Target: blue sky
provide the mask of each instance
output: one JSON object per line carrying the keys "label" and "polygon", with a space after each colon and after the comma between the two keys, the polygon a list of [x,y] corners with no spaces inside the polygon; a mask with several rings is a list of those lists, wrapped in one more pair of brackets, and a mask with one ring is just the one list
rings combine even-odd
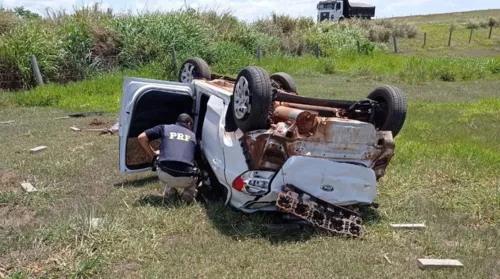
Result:
{"label": "blue sky", "polygon": [[[111,7],[117,11],[125,11],[129,10],[133,12],[144,10],[167,10],[178,9],[184,6],[185,2],[190,6],[194,8],[215,8],[221,11],[232,11],[234,15],[245,21],[252,21],[259,18],[266,17],[273,11],[282,14],[289,14],[295,16],[304,16],[316,18],[316,5],[319,0],[288,0],[284,1],[274,0],[166,0],[103,0],[98,2],[102,3],[102,7]],[[500,9],[500,0],[476,0],[472,1],[460,0],[356,0],[352,2],[360,2],[373,4],[377,7],[376,12],[376,17],[384,17],[462,11],[477,9]],[[83,0],[0,0],[0,5],[7,7],[23,6],[33,11],[41,13],[45,7],[49,7],[53,9],[64,9],[71,11],[73,7],[92,3],[95,1]]]}

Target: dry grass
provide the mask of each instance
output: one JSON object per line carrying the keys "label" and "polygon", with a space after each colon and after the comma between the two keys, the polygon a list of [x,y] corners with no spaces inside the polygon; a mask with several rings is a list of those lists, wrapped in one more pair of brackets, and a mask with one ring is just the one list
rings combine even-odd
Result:
{"label": "dry grass", "polygon": [[[87,127],[93,118],[52,120],[66,113],[47,108],[1,108],[1,119],[16,120],[15,124],[0,126],[2,133],[0,207],[0,271],[10,278],[150,278],[165,277],[190,278],[401,278],[493,278],[500,273],[498,240],[500,227],[499,165],[500,111],[498,80],[466,83],[429,83],[416,86],[400,85],[407,93],[410,103],[408,122],[397,140],[397,153],[387,175],[380,183],[377,201],[381,205],[378,216],[373,216],[367,226],[367,237],[363,240],[348,240],[313,231],[278,233],[265,230],[271,217],[259,214],[246,215],[218,204],[185,206],[181,204],[159,205],[154,197],[163,188],[152,173],[124,176],[118,175],[118,139],[116,135],[99,136],[97,132],[71,132],[70,126]],[[333,76],[320,76],[308,78],[297,78],[301,95],[355,99],[366,96],[371,89],[382,82]],[[422,257],[455,258],[461,260],[465,267],[461,270],[420,271],[415,260]],[[391,231],[387,225],[392,222],[426,222],[429,230],[422,232]],[[18,181],[30,181],[40,191],[28,194],[18,189]],[[90,229],[89,218],[104,218],[102,229]],[[48,149],[36,154],[29,154],[27,150],[37,145],[47,145]],[[117,120],[115,115],[100,117],[105,123]]]}

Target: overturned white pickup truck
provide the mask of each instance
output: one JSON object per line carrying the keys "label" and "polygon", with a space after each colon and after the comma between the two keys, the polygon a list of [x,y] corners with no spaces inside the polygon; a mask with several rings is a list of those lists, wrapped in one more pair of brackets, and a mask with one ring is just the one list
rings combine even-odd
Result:
{"label": "overturned white pickup truck", "polygon": [[405,97],[399,89],[389,86],[377,87],[366,99],[358,101],[346,101],[310,98],[299,96],[292,78],[284,73],[269,75],[263,68],[250,66],[242,69],[236,79],[214,75],[206,62],[199,58],[192,58],[183,63],[178,82],[131,78],[125,78],[120,116],[120,172],[125,173],[149,170],[151,158],[142,150],[137,141],[138,134],[154,125],[174,123],[178,113],[188,113],[193,116],[195,133],[200,143],[200,156],[197,161],[199,166],[208,171],[213,185],[219,186],[226,203],[245,212],[268,211],[281,211],[288,215],[297,217],[332,232],[353,236],[360,236],[364,230],[358,208],[373,206],[376,196],[378,179],[385,175],[385,170],[394,154],[395,147],[393,138],[399,133],[405,121],[407,108]]}

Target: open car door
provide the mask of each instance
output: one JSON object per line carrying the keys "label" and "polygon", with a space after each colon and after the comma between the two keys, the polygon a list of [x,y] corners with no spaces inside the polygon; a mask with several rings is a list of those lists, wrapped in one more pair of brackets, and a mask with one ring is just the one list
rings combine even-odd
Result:
{"label": "open car door", "polygon": [[[119,157],[120,173],[131,173],[150,170],[151,164],[153,158],[146,153],[139,144],[137,137],[144,131],[157,125],[175,124],[178,115],[182,113],[187,113],[193,117],[196,96],[193,84],[127,77],[124,80],[119,122]],[[151,142],[152,147],[158,149],[160,143],[160,139]]]}

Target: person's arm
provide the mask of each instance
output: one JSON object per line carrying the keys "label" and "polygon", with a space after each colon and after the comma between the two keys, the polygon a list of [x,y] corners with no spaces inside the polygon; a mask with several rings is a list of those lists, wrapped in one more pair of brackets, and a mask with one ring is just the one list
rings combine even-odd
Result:
{"label": "person's arm", "polygon": [[159,125],[150,129],[149,129],[142,133],[138,136],[138,140],[142,148],[151,156],[159,155],[159,151],[154,149],[150,144],[150,141],[157,139],[162,137],[163,131],[163,125]]}
{"label": "person's arm", "polygon": [[150,144],[148,137],[145,132],[142,132],[138,137],[139,142],[142,148],[151,156],[159,155],[159,151],[158,150],[154,150],[152,146]]}

